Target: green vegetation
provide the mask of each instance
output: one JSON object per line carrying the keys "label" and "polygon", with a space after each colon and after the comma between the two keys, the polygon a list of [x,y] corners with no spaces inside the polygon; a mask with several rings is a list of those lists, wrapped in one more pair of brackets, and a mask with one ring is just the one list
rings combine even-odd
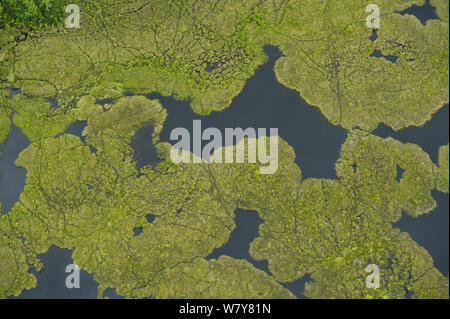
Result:
{"label": "green vegetation", "polygon": [[65,0],[3,0],[0,4],[0,29],[11,27],[17,28],[34,29],[41,29],[46,27],[55,25],[62,21],[64,9]]}
{"label": "green vegetation", "polygon": [[449,146],[448,144],[445,146],[440,147],[439,152],[439,168],[437,171],[437,189],[442,192],[445,193],[449,193]]}
{"label": "green vegetation", "polygon": [[181,265],[171,269],[164,273],[164,286],[158,286],[158,291],[154,294],[159,298],[279,298],[288,299],[295,298],[290,292],[280,286],[274,279],[269,277],[263,272],[254,268],[251,264],[244,260],[235,260],[227,256],[223,256],[216,260],[206,261],[203,259],[197,259],[191,263]]}
{"label": "green vegetation", "polygon": [[[275,68],[280,83],[297,90],[308,103],[319,107],[324,116],[332,123],[350,129],[357,127],[371,131],[381,122],[390,126],[395,130],[410,126],[421,126],[444,104],[449,100],[449,85],[448,66],[449,54],[448,21],[429,20],[425,27],[412,15],[402,15],[393,13],[414,4],[422,5],[425,1],[402,1],[380,0],[370,2],[381,7],[380,28],[377,33],[377,38],[373,43],[369,40],[372,30],[366,28],[364,21],[367,15],[364,10],[366,4],[358,1],[331,1],[334,3],[312,1],[303,1],[301,6],[296,7],[291,3],[292,10],[287,11],[285,22],[287,28],[294,22],[301,27],[294,33],[287,33],[285,38],[278,38],[278,42],[286,57],[279,60]],[[396,64],[385,59],[370,56],[374,50],[380,50],[383,55],[392,55],[397,57]],[[441,10],[437,10],[439,15],[443,14]],[[435,1],[441,3],[446,1]]]}
{"label": "green vegetation", "polygon": [[[396,129],[425,123],[448,99],[448,0],[431,0],[441,20],[430,20],[424,27],[415,17],[395,13],[423,0],[374,0],[383,10],[377,41],[370,41],[371,30],[365,28],[365,5],[358,1],[231,1],[143,1],[102,0],[81,2],[82,28],[67,30],[61,25],[35,30],[25,37],[18,37],[18,30],[0,29],[0,115],[0,143],[8,136],[12,108],[16,113],[14,123],[33,143],[21,153],[16,163],[27,170],[26,187],[10,213],[0,217],[0,299],[37,286],[35,277],[27,272],[42,267],[36,257],[53,245],[74,250],[73,261],[99,282],[99,297],[110,287],[125,297],[186,298],[290,298],[294,296],[279,283],[291,282],[309,273],[313,281],[306,285],[305,296],[313,298],[405,298],[409,292],[416,298],[449,298],[449,281],[434,267],[431,256],[407,235],[392,227],[403,211],[413,217],[428,213],[437,206],[430,193],[435,189],[448,193],[448,145],[439,149],[439,163],[434,163],[420,147],[369,134],[381,121]],[[158,101],[151,101],[138,94],[156,92],[179,99],[191,99],[191,107],[201,115],[226,108],[258,66],[268,59],[261,50],[264,44],[278,45],[285,55],[274,67],[280,83],[298,91],[306,101],[319,108],[329,121],[350,131],[335,167],[338,180],[303,179],[291,146],[279,139],[280,167],[275,175],[259,175],[259,164],[172,164],[167,156],[170,145],[157,142],[167,114]],[[212,250],[226,243],[234,226],[235,208],[256,210],[264,221],[250,251],[253,259],[268,260],[272,277],[248,264],[228,257],[205,261]],[[130,141],[138,129],[149,124],[155,128],[153,138],[162,162],[136,170]],[[367,289],[365,266],[376,263],[381,271],[381,289]],[[86,145],[77,137],[63,132],[76,120],[87,120]],[[398,57],[396,64],[370,55],[374,49]],[[20,88],[21,93],[9,101],[5,92],[8,87]],[[115,98],[115,104],[99,106],[96,99]],[[54,110],[47,98],[56,98],[60,107]],[[133,227],[142,227],[144,233],[133,237]],[[151,225],[144,217],[150,213],[157,217]],[[397,182],[397,166],[406,171]],[[139,96],[123,97],[128,90]],[[89,144],[98,151],[91,154]]]}
{"label": "green vegetation", "polygon": [[11,124],[10,117],[10,111],[8,107],[7,100],[6,91],[0,89],[0,145],[5,140],[9,133],[10,128]]}
{"label": "green vegetation", "polygon": [[[370,41],[371,30],[364,23],[367,14],[360,2],[332,1],[332,5],[315,1],[204,1],[174,2],[169,7],[165,1],[131,1],[102,0],[82,2],[79,7],[83,15],[82,28],[73,30],[44,31],[14,47],[15,54],[7,75],[29,95],[58,98],[60,105],[67,105],[89,92],[94,95],[119,95],[128,90],[139,93],[155,91],[181,99],[192,99],[192,107],[198,114],[206,114],[226,108],[243,87],[245,82],[266,59],[260,48],[265,44],[277,44],[286,56],[278,61],[275,70],[281,83],[296,90],[311,104],[318,107],[331,123],[351,129],[357,126],[372,131],[381,121],[397,130],[412,125],[423,125],[448,99],[448,22],[443,9],[436,10],[442,20],[429,20],[425,27],[413,16],[394,13],[413,4],[420,4],[424,1],[401,1],[381,0],[373,1],[382,8],[381,27],[376,41]],[[383,55],[397,55],[397,63],[370,56],[374,50],[380,50]]]}
{"label": "green vegetation", "polygon": [[[165,113],[159,104],[133,96],[110,107],[111,117],[124,112],[126,108],[149,114],[134,124],[125,116],[119,116],[113,128],[98,126],[95,109],[87,118],[89,123],[84,133],[89,144],[102,147],[95,155],[76,136],[68,135],[40,140],[21,153],[17,163],[27,170],[27,187],[10,213],[1,218],[2,227],[8,226],[7,237],[26,239],[19,249],[24,251],[20,265],[26,270],[34,255],[26,252],[43,253],[52,245],[74,250],[73,259],[80,267],[93,274],[99,285],[99,298],[107,287],[114,287],[118,294],[128,297],[152,296],[157,298],[192,297],[272,297],[293,297],[277,282],[288,282],[310,273],[314,281],[306,286],[306,296],[315,298],[332,297],[378,297],[403,298],[408,290],[417,298],[430,297],[448,298],[448,279],[434,268],[429,254],[391,224],[399,219],[401,209],[414,216],[431,211],[436,204],[429,194],[435,187],[433,174],[437,167],[421,149],[416,146],[353,131],[343,146],[340,159],[335,166],[340,180],[301,179],[301,172],[295,164],[293,149],[280,139],[280,167],[275,175],[258,175],[259,164],[191,164],[173,165],[168,159],[155,166],[136,171],[129,146],[130,137],[143,123],[164,121]],[[225,243],[234,227],[234,211],[236,207],[257,210],[265,222],[261,227],[260,236],[251,245],[251,254],[256,259],[267,259],[273,278],[244,262],[225,257],[215,261],[203,260],[213,249]],[[28,277],[27,271],[19,272],[12,265],[18,261],[9,256],[17,249],[8,248],[3,254],[5,267],[14,281],[2,280],[2,292],[16,282],[25,282]],[[382,270],[382,286],[380,290],[365,289],[365,265],[375,262]],[[396,164],[406,170],[401,180],[396,182]],[[157,215],[156,219],[151,225],[144,219],[147,214]],[[133,237],[133,227],[143,227],[143,234]],[[14,294],[20,293],[23,284],[15,286]],[[127,112],[136,119],[135,112]]]}

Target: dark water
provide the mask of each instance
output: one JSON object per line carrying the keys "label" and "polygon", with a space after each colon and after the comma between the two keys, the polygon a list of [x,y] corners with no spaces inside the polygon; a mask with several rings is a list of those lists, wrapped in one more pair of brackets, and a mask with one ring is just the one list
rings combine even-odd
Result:
{"label": "dark water", "polygon": [[[228,256],[237,259],[243,259],[249,262],[256,268],[266,272],[270,277],[272,275],[269,270],[267,260],[257,261],[252,258],[249,252],[250,243],[254,241],[258,237],[259,227],[265,220],[261,219],[256,211],[250,211],[239,209],[235,210],[235,220],[236,227],[231,233],[228,241],[222,246],[213,250],[210,255],[205,258],[206,260],[217,259],[221,256]],[[301,278],[291,283],[283,283],[282,286],[289,290],[298,298],[303,298],[304,285],[309,279],[308,275]]]}
{"label": "dark water", "polygon": [[[430,253],[433,258],[435,267],[445,275],[449,275],[449,195],[441,193],[433,190],[432,195],[437,203],[437,208],[428,214],[417,218],[412,218],[405,214],[402,217],[394,226],[410,234],[413,239]],[[438,163],[438,150],[440,146],[447,145],[449,141],[449,105],[445,104],[438,112],[434,114],[431,120],[422,127],[411,127],[400,130],[396,132],[386,125],[382,124],[372,133],[384,138],[391,137],[404,143],[413,143],[418,145],[428,154],[434,163]],[[397,179],[401,178],[403,170],[399,169]]]}
{"label": "dark water", "polygon": [[436,14],[436,9],[432,6],[431,5],[429,0],[426,0],[425,4],[421,6],[414,5],[400,12],[397,12],[403,15],[407,14],[414,15],[420,21],[422,25],[425,25],[428,20],[437,19],[439,19],[438,18]]}
{"label": "dark water", "polygon": [[115,103],[115,99],[110,98],[106,98],[104,99],[98,99],[96,100],[96,104],[98,104],[104,106],[107,104],[111,104]]}
{"label": "dark water", "polygon": [[15,96],[19,94],[20,92],[20,90],[18,89],[10,88],[9,91],[9,99],[13,99],[14,97]]}
{"label": "dark water", "polygon": [[141,227],[137,227],[133,228],[133,234],[135,237],[141,235],[143,232],[143,228]]}
{"label": "dark water", "polygon": [[[297,93],[279,85],[272,70],[275,60],[281,55],[276,48],[270,47],[265,49],[271,58],[269,62],[259,68],[254,77],[249,80],[242,93],[235,98],[230,108],[222,112],[214,113],[208,117],[197,116],[191,110],[188,102],[182,102],[152,93],[148,98],[159,98],[168,112],[168,118],[161,136],[161,141],[169,141],[170,130],[179,126],[192,129],[192,119],[201,119],[203,128],[216,127],[222,130],[226,127],[267,127],[279,127],[280,136],[293,146],[297,154],[305,154],[302,158],[298,157],[296,161],[301,168],[305,177],[334,178],[334,163],[339,155],[339,149],[345,139],[345,131],[331,126],[315,108],[306,105]],[[448,207],[448,195],[434,194],[439,206],[435,211],[428,215],[413,220],[403,217],[395,226],[410,233],[413,238],[430,252],[435,260],[436,267],[444,273],[448,273],[448,245],[443,244],[442,236],[448,235],[448,216],[439,212],[445,210],[445,199]],[[249,245],[258,235],[258,229],[262,221],[255,212],[236,210],[236,228],[231,234],[228,242],[210,254],[207,259],[216,258],[223,254],[239,259],[245,259],[258,268],[270,274],[266,261],[254,261],[249,254]],[[375,133],[381,136],[386,135],[402,140],[403,135],[410,142],[417,143],[430,153],[437,152],[437,147],[448,143],[448,111],[444,109],[439,112],[423,128],[410,128],[397,132],[384,131],[381,126]],[[152,150],[151,137],[152,128],[148,126],[146,131],[144,127],[134,137],[136,157],[146,158],[141,155]],[[307,275],[291,283],[282,284],[298,297],[303,297],[304,284],[311,279]],[[83,123],[78,123],[75,131],[68,130],[78,136],[81,134]],[[139,166],[151,163],[154,159],[141,161]],[[110,288],[111,297],[117,297]],[[447,137],[442,137],[442,132],[447,132]],[[436,140],[436,136],[440,136],[441,140]],[[290,115],[284,117],[285,112]],[[398,178],[402,175],[400,170]],[[140,230],[136,230],[137,236]],[[423,221],[425,226],[421,227]],[[441,230],[437,231],[438,226]]]}
{"label": "dark water", "polygon": [[259,217],[257,211],[246,211],[239,208],[235,210],[235,220],[236,228],[231,232],[229,240],[222,246],[213,250],[205,259],[207,260],[216,259],[223,255],[232,257],[236,259],[245,259],[258,269],[262,270],[270,275],[268,267],[267,261],[256,261],[251,258],[249,251],[249,244],[258,237],[259,225],[265,221]]}
{"label": "dark water", "polygon": [[398,59],[398,57],[394,55],[383,55],[380,50],[374,50],[372,54],[370,55],[373,57],[379,58],[383,58],[393,63],[396,63]]}
{"label": "dark water", "polygon": [[134,158],[136,165],[136,169],[139,170],[146,165],[150,165],[154,164],[158,162],[156,147],[150,142],[152,141],[153,127],[151,126],[145,126],[140,128],[133,137],[130,145],[133,149],[134,153]]}
{"label": "dark water", "polygon": [[86,137],[82,135],[83,132],[87,125],[87,121],[76,121],[68,126],[64,133],[65,134],[70,134],[79,137],[83,143],[84,144],[88,146],[92,154],[93,153],[97,153],[96,149],[90,145],[86,143]]}
{"label": "dark water", "polygon": [[151,214],[147,214],[145,217],[148,223],[151,223],[149,224],[153,223],[156,218],[156,215]]}
{"label": "dark water", "polygon": [[73,264],[72,255],[72,251],[53,246],[46,253],[38,256],[45,268],[38,273],[34,270],[30,271],[37,277],[37,287],[34,289],[25,291],[18,297],[22,299],[37,299],[41,298],[58,299],[92,299],[97,298],[98,284],[93,280],[93,276],[82,270],[80,272],[80,288],[74,288],[70,289],[66,287],[66,279],[72,272],[66,272],[66,267],[71,264]]}
{"label": "dark water", "polygon": [[[334,164],[339,157],[340,148],[346,138],[346,131],[329,123],[317,108],[309,106],[296,91],[287,88],[279,83],[276,78],[273,69],[275,62],[282,55],[277,47],[267,46],[264,50],[269,57],[269,61],[258,69],[253,77],[248,80],[242,92],[234,98],[229,108],[221,112],[214,112],[209,116],[200,116],[195,114],[190,107],[188,101],[178,101],[170,97],[165,97],[155,93],[147,96],[152,99],[157,98],[168,112],[168,116],[161,134],[161,140],[175,144],[176,141],[170,141],[170,132],[179,126],[188,129],[192,133],[193,119],[201,119],[202,129],[210,127],[218,128],[224,136],[225,128],[268,128],[278,128],[279,136],[295,149],[296,156],[295,163],[301,168],[303,178],[324,178],[335,179]],[[209,143],[204,141],[203,145]]]}
{"label": "dark water", "polygon": [[[413,218],[403,214],[402,218],[397,222],[394,226],[410,234],[413,239],[430,253],[433,258],[435,267],[445,275],[449,275],[449,195],[441,193],[433,190],[432,195],[437,203],[437,208],[428,214],[417,218]],[[422,127],[411,127],[400,130],[396,132],[386,125],[382,124],[372,133],[384,138],[391,137],[404,143],[413,143],[418,145],[428,154],[434,163],[438,163],[438,147],[449,144],[449,105],[447,104],[434,114],[431,120]],[[397,181],[401,178],[403,170],[399,169],[397,175]]]}
{"label": "dark water", "polygon": [[[169,141],[170,130],[177,127],[184,127],[191,130],[193,119],[202,119],[202,128],[217,127],[222,131],[226,127],[279,128],[279,135],[293,147],[297,156],[296,163],[301,168],[304,177],[335,178],[334,164],[339,155],[339,150],[346,137],[345,131],[330,125],[316,108],[308,106],[297,93],[282,86],[277,82],[272,70],[275,62],[282,54],[274,47],[264,49],[270,58],[269,62],[260,67],[228,109],[219,113],[213,113],[210,117],[197,116],[191,110],[188,102],[181,102],[169,97],[163,97],[158,94],[150,94],[149,98],[159,98],[169,115],[161,136],[161,141]],[[433,196],[439,205],[433,212],[415,219],[405,215],[394,226],[409,233],[413,239],[430,252],[434,260],[435,267],[445,275],[449,274],[449,195],[434,191]],[[53,247],[40,257],[46,269],[38,275],[38,288],[22,293],[21,298],[95,298],[97,294],[97,285],[89,274],[81,271],[81,289],[66,289],[65,284],[65,267],[72,262],[71,251]],[[3,213],[13,206],[23,189],[26,171],[13,166],[18,154],[30,144],[18,128],[13,127],[10,136],[0,147],[0,194],[0,200],[3,205]],[[420,128],[409,128],[396,132],[381,124],[374,134],[383,137],[392,137],[403,142],[411,142],[419,145],[428,153],[433,161],[437,163],[437,151],[439,146],[446,145],[449,139],[448,105],[433,116],[432,120]],[[237,210],[235,220],[237,227],[231,234],[228,242],[210,254],[208,259],[226,255],[239,259],[246,259],[256,267],[268,273],[267,261],[258,262],[253,260],[248,251],[249,244],[258,236],[258,229],[262,221],[256,212]],[[154,163],[155,159],[151,142],[151,130],[146,128],[136,134],[135,144],[136,162],[139,167]],[[423,6],[413,6],[399,13],[415,15],[423,25],[430,19],[437,19],[434,8],[428,2]],[[311,279],[307,275],[291,283],[282,285],[299,297],[303,297],[304,284]],[[86,123],[76,122],[65,132],[78,136],[85,142],[81,134]],[[112,298],[120,298],[112,288],[106,290],[104,296]],[[114,102],[108,99],[97,101],[102,105]],[[391,59],[391,63],[395,57],[380,56],[376,57]],[[370,39],[375,40],[377,35],[375,30]],[[151,215],[147,220],[152,223],[155,216]],[[17,94],[18,90],[13,90],[10,94]],[[402,175],[400,170],[397,179]]]}
{"label": "dark water", "polygon": [[59,108],[58,100],[55,98],[49,98],[48,97],[47,102],[50,103],[50,108],[53,110],[55,110]]}
{"label": "dark water", "polygon": [[103,296],[104,297],[106,297],[110,299],[126,299],[122,296],[119,296],[116,292],[116,290],[112,288],[108,288],[104,291]]}
{"label": "dark water", "polygon": [[115,100],[111,98],[108,98],[104,99],[98,99],[96,100],[96,104],[101,105],[103,109],[103,111],[108,111],[110,107],[106,104],[111,104],[115,103]]}
{"label": "dark water", "polygon": [[303,295],[305,286],[306,283],[312,281],[309,275],[307,274],[302,277],[290,283],[281,283],[282,286],[290,291],[299,299],[304,299],[307,298]]}
{"label": "dark water", "polygon": [[434,114],[431,120],[422,127],[411,127],[400,130],[396,132],[391,128],[381,123],[373,133],[373,134],[384,138],[391,137],[404,143],[413,143],[419,145],[426,153],[430,155],[431,160],[436,164],[438,160],[438,149],[440,146],[447,145],[449,141],[449,105],[447,104]]}
{"label": "dark water", "polygon": [[[264,49],[270,60],[258,69],[253,77],[248,80],[243,90],[233,101],[229,108],[221,112],[215,112],[208,116],[198,116],[191,109],[188,101],[178,101],[170,97],[165,97],[155,93],[147,96],[152,99],[158,98],[169,114],[161,134],[161,141],[174,142],[170,140],[170,133],[174,128],[181,127],[188,129],[192,133],[192,120],[201,118],[203,130],[209,127],[216,127],[223,133],[226,128],[278,128],[280,136],[290,145],[294,148],[296,155],[296,163],[301,169],[304,178],[312,177],[321,178],[335,178],[334,164],[339,157],[340,148],[346,138],[346,131],[341,128],[331,125],[322,115],[318,109],[310,106],[303,100],[297,92],[283,86],[277,81],[273,69],[276,60],[281,56],[281,52],[276,47],[269,46]],[[223,254],[238,259],[245,259],[256,267],[270,275],[267,261],[254,261],[249,254],[249,245],[258,235],[259,226],[263,221],[256,212],[237,209],[235,219],[236,227],[231,234],[227,243],[212,252],[206,259],[216,259]],[[304,284],[310,280],[307,275],[293,282],[282,285],[299,298],[303,298]],[[152,140],[147,138],[147,144]]]}
{"label": "dark water", "polygon": [[[436,9],[430,4],[429,0],[426,0],[425,4],[421,6],[414,5],[402,11],[396,11],[396,13],[403,15],[407,14],[415,16],[421,23],[422,25],[426,25],[426,21],[434,19],[439,19],[436,14]],[[383,55],[380,50],[374,50],[370,56],[378,58],[383,58],[393,63],[396,63],[398,59],[398,56],[392,55]],[[373,42],[378,38],[377,31],[378,30],[374,29],[369,39]],[[414,59],[408,60],[413,61]]]}
{"label": "dark water", "polygon": [[15,165],[18,155],[29,146],[30,142],[23,134],[19,128],[12,124],[9,136],[6,139],[3,144],[0,144],[0,201],[2,204],[1,214],[7,214],[17,201],[24,188],[26,181],[26,170]]}
{"label": "dark water", "polygon": [[402,178],[405,171],[405,170],[401,168],[398,165],[396,168],[397,172],[395,180],[398,182],[400,182],[401,178]]}
{"label": "dark water", "polygon": [[370,35],[369,40],[373,42],[378,38],[377,29],[373,29],[372,32],[371,37]]}
{"label": "dark water", "polygon": [[444,276],[448,276],[449,272],[449,195],[441,193],[433,190],[432,195],[436,201],[438,206],[434,211],[429,214],[421,216],[417,218],[413,218],[405,214],[403,214],[401,219],[396,223],[393,226],[398,228],[405,232],[408,232],[414,240],[427,250],[432,256],[434,261],[434,265]]}
{"label": "dark water", "polygon": [[76,121],[68,126],[64,133],[65,134],[69,134],[74,135],[80,138],[83,143],[86,144],[85,136],[82,135],[82,133],[86,127],[87,125],[87,121]]}

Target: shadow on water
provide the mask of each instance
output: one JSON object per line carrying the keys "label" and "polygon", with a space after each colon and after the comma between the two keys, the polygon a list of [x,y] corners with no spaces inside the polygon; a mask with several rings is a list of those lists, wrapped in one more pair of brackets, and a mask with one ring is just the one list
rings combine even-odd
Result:
{"label": "shadow on water", "polygon": [[92,299],[97,298],[98,288],[98,284],[93,280],[93,276],[82,270],[80,272],[80,284],[79,288],[74,288],[70,289],[66,287],[66,278],[71,275],[73,271],[66,272],[66,267],[73,263],[71,250],[63,249],[53,246],[46,253],[38,256],[45,268],[39,272],[35,270],[30,271],[37,277],[37,287],[31,290],[24,291],[18,298],[23,299],[37,299],[41,298],[56,299]]}
{"label": "shadow on water", "polygon": [[[263,49],[269,57],[269,61],[260,67],[248,81],[240,94],[234,98],[229,108],[219,112],[214,112],[208,116],[199,116],[192,111],[188,101],[178,101],[171,97],[164,97],[157,93],[147,94],[148,98],[160,100],[163,106],[168,112],[168,116],[161,134],[161,140],[175,145],[175,141],[170,141],[170,134],[173,129],[180,127],[188,129],[192,134],[193,119],[201,119],[202,130],[212,126],[218,128],[224,136],[225,128],[267,128],[278,128],[279,136],[295,149],[296,155],[295,163],[302,169],[303,178],[335,178],[334,165],[339,156],[340,148],[346,138],[346,131],[342,128],[331,125],[317,108],[309,106],[300,96],[298,92],[285,87],[277,81],[273,68],[276,60],[282,56],[278,48],[273,46],[267,46]],[[203,146],[209,142],[204,141]]]}
{"label": "shadow on water", "polygon": [[[267,260],[257,261],[252,258],[249,252],[250,243],[254,241],[258,237],[259,225],[265,221],[259,217],[257,211],[246,211],[239,208],[235,210],[235,221],[236,227],[231,233],[228,241],[222,246],[213,250],[205,259],[207,260],[216,259],[223,255],[231,257],[235,259],[243,259],[249,262],[256,268],[266,272],[270,277],[272,275],[269,270]],[[291,283],[282,284],[285,288],[291,291],[296,297],[301,298],[303,297],[304,284],[309,280],[309,276],[305,276]]]}
{"label": "shadow on water", "polygon": [[427,250],[433,258],[435,267],[445,276],[448,276],[449,272],[449,195],[441,193],[437,191],[433,191],[432,194],[438,205],[434,211],[428,214],[415,218],[403,214],[401,219],[396,223],[392,225],[398,228],[405,232],[408,232],[414,240]]}

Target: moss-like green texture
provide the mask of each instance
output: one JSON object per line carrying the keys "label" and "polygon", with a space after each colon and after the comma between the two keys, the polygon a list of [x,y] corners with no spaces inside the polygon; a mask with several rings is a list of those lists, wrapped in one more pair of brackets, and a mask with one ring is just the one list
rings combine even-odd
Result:
{"label": "moss-like green texture", "polygon": [[[418,0],[372,0],[383,10],[377,41],[368,40],[372,32],[365,25],[365,5],[359,1],[230,1],[134,1],[102,0],[81,3],[82,28],[70,30],[60,28],[31,32],[23,39],[13,31],[0,30],[0,88],[15,87],[22,91],[11,100],[0,94],[0,142],[8,135],[11,109],[15,110],[14,122],[33,143],[21,153],[16,163],[27,170],[26,186],[19,200],[8,214],[0,217],[0,299],[36,287],[35,277],[27,272],[32,267],[41,268],[36,256],[53,245],[74,250],[73,261],[91,274],[99,284],[99,298],[109,286],[125,297],[186,298],[290,298],[294,296],[280,285],[310,273],[312,280],[305,287],[305,296],[313,298],[404,298],[411,293],[414,298],[449,298],[448,280],[433,265],[432,257],[406,234],[392,227],[403,211],[414,217],[431,212],[436,205],[430,193],[435,189],[448,193],[448,145],[440,148],[439,163],[434,163],[420,147],[369,134],[381,121],[395,129],[424,124],[448,99],[448,1],[432,0],[440,20],[429,20],[424,27],[415,17],[396,13],[413,4],[424,4]],[[193,110],[201,115],[225,109],[265,58],[261,47],[266,44],[278,45],[285,55],[274,66],[279,82],[298,91],[304,99],[319,109],[332,124],[343,126],[349,133],[335,167],[338,179],[303,179],[291,146],[279,139],[279,170],[273,175],[259,175],[259,164],[173,164],[166,156],[171,145],[157,142],[167,114],[159,103],[138,95],[154,91],[180,99],[190,99]],[[208,261],[204,258],[227,241],[234,226],[234,211],[237,207],[256,210],[264,221],[249,251],[255,260],[268,260],[271,276],[254,268],[250,263],[226,257]],[[130,141],[135,132],[147,123],[155,127],[153,140],[163,162],[136,170]],[[380,268],[381,288],[369,290],[365,284],[367,264],[376,264]],[[76,120],[88,120],[83,135],[88,146],[77,137],[63,132]],[[370,56],[375,49],[398,58],[396,63]],[[117,102],[101,107],[96,100],[113,97]],[[56,98],[60,107],[54,110],[47,99]],[[133,237],[133,227],[142,227],[144,233]],[[150,225],[146,220],[147,213],[157,217]],[[397,166],[406,172],[397,180]],[[123,97],[128,90],[139,96]],[[98,151],[92,154],[89,145]]]}
{"label": "moss-like green texture", "polygon": [[449,192],[449,146],[448,144],[445,146],[443,146],[439,148],[439,167],[437,171],[437,189],[442,192],[447,193]]}
{"label": "moss-like green texture", "polygon": [[[80,9],[83,14],[83,27],[79,29],[42,32],[14,47],[15,56],[8,58],[12,65],[6,76],[17,81],[26,93],[41,96],[56,96],[63,106],[87,92],[101,97],[118,96],[128,90],[141,93],[155,91],[182,99],[192,98],[192,107],[197,113],[205,114],[226,108],[243,87],[245,82],[266,59],[260,48],[265,44],[277,44],[286,56],[279,60],[275,69],[280,83],[296,90],[312,105],[319,107],[330,122],[348,129],[355,127],[372,130],[382,121],[397,130],[412,125],[423,125],[448,99],[448,21],[445,14],[445,1],[435,1],[440,20],[429,20],[424,27],[414,16],[395,13],[415,4],[422,4],[423,1],[402,1],[380,0],[372,1],[381,8],[382,15],[377,39],[373,42],[369,39],[372,30],[367,28],[365,7],[360,1],[334,1],[330,2],[304,1],[176,1],[169,5],[164,1],[135,1],[131,4],[113,0],[83,2]],[[376,49],[383,54],[397,56],[396,63],[370,56]]]}
{"label": "moss-like green texture", "polygon": [[8,106],[7,99],[7,95],[6,91],[0,89],[0,145],[5,140],[9,133],[11,125],[10,116],[10,110]]}
{"label": "moss-like green texture", "polygon": [[[107,287],[114,287],[118,294],[128,297],[185,298],[203,297],[234,298],[260,297],[281,298],[293,296],[278,283],[292,281],[309,272],[314,281],[306,286],[305,296],[316,298],[405,297],[407,291],[417,297],[448,297],[448,279],[435,269],[430,255],[410,239],[408,235],[392,228],[391,224],[399,219],[401,209],[414,216],[429,212],[436,205],[429,192],[436,187],[434,173],[438,168],[419,147],[353,131],[343,146],[336,168],[339,180],[302,179],[300,170],[294,163],[295,154],[290,146],[280,139],[280,160],[277,174],[259,175],[259,164],[172,164],[168,158],[154,167],[147,166],[139,172],[135,169],[128,139],[143,123],[157,123],[165,118],[165,113],[159,104],[139,97],[132,97],[113,105],[109,111],[112,118],[128,109],[147,114],[134,123],[125,116],[120,116],[112,125],[103,127],[96,122],[97,110],[88,115],[88,125],[84,133],[89,144],[101,147],[95,155],[76,136],[68,135],[36,141],[21,154],[17,163],[27,170],[27,186],[11,212],[0,220],[6,229],[4,238],[25,238],[24,242],[16,241],[19,248],[5,246],[3,257],[8,274],[1,282],[4,295],[19,293],[25,286],[27,264],[35,254],[45,252],[52,244],[74,250],[73,259],[80,267],[93,274],[99,285],[99,297]],[[234,226],[234,211],[236,207],[257,210],[264,221],[258,238],[252,243],[250,252],[255,259],[267,259],[273,278],[242,261],[235,261],[227,257],[209,261],[203,260],[213,249],[225,244]],[[365,265],[373,263],[381,267],[382,285],[378,290],[365,288]],[[22,272],[16,270],[13,254],[17,250],[22,251]],[[406,170],[400,181],[396,181],[396,164]],[[143,227],[143,234],[133,237],[133,227]],[[147,223],[145,217],[148,213],[157,216],[152,224]],[[14,291],[5,289],[18,282]]]}

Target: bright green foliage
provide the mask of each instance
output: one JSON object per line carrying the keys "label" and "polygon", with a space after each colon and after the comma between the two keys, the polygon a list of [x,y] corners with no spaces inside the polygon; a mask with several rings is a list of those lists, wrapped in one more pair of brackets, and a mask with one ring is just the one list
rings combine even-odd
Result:
{"label": "bright green foliage", "polygon": [[14,124],[18,127],[20,127],[24,135],[32,141],[55,136],[60,133],[63,133],[66,128],[77,119],[75,110],[52,109],[50,104],[45,98],[35,98],[33,99],[20,94],[15,96],[12,102],[11,102],[14,109],[17,113],[14,117]]}
{"label": "bright green foliage", "polygon": [[[362,194],[366,193],[367,199],[378,205],[372,207],[381,213],[386,221],[396,222],[400,217],[400,210],[414,217],[427,213],[435,208],[435,203],[430,193],[435,187],[434,173],[435,167],[428,155],[421,148],[414,144],[403,144],[390,138],[385,140],[371,135],[365,136],[359,131],[355,131],[341,148],[341,156],[336,165],[337,174],[344,184],[353,183]],[[395,181],[397,173],[396,165],[405,170],[399,182]]]}
{"label": "bright green foliage", "polygon": [[48,26],[52,26],[62,21],[64,9],[65,0],[2,0],[0,4],[0,29],[11,27],[17,28],[36,29],[41,29]]}
{"label": "bright green foliage", "polygon": [[158,102],[149,100],[143,96],[138,96],[134,97],[129,97],[121,99],[115,106],[105,113],[103,109],[98,105],[87,109],[88,126],[85,135],[95,138],[93,142],[102,136],[110,138],[114,137],[123,139],[126,135],[130,140],[136,127],[142,126],[142,124],[149,124],[154,127],[155,141],[157,141],[159,134],[163,127],[163,123],[166,117],[166,112]]}
{"label": "bright green foliage", "polygon": [[28,273],[29,268],[32,264],[36,269],[40,270],[41,266],[39,262],[36,258],[34,252],[28,249],[26,243],[22,242],[19,236],[14,231],[14,226],[6,216],[0,216],[0,266],[2,270],[0,278],[0,300],[12,296],[18,296],[23,289],[30,289],[36,286],[36,279],[33,275]]}

